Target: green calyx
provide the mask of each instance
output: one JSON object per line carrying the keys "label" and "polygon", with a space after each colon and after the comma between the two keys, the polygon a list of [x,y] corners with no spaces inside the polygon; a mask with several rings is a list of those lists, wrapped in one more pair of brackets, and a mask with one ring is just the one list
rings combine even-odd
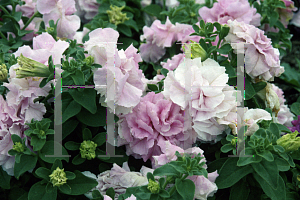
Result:
{"label": "green calyx", "polygon": [[193,42],[191,45],[191,55],[192,59],[198,58],[201,57],[201,61],[204,61],[207,57],[207,53],[202,47],[199,43]]}
{"label": "green calyx", "polygon": [[296,131],[295,132],[284,135],[276,141],[278,145],[279,145],[285,148],[286,152],[295,151],[297,151],[300,146],[300,137],[296,137],[299,133],[300,132]]}
{"label": "green calyx", "polygon": [[232,146],[236,147],[237,137],[233,137],[235,138],[231,140],[231,142]]}
{"label": "green calyx", "polygon": [[7,68],[5,64],[1,64],[0,67],[0,81],[4,82],[8,80],[7,79],[8,72]]}
{"label": "green calyx", "polygon": [[13,150],[17,151],[17,152],[21,153],[25,151],[25,149],[22,143],[20,142],[16,142],[13,146]]}
{"label": "green calyx", "polygon": [[96,156],[95,149],[96,151],[97,144],[92,141],[88,140],[89,141],[83,141],[80,146],[80,153],[82,158],[85,158],[89,160],[94,159]]}
{"label": "green calyx", "polygon": [[154,181],[151,179],[149,179],[149,183],[148,184],[147,189],[150,190],[151,193],[155,194],[159,193],[160,187],[158,182]]}
{"label": "green calyx", "polygon": [[129,20],[129,19],[126,14],[127,13],[123,13],[121,12],[125,7],[126,6],[119,7],[111,5],[110,8],[112,10],[108,10],[106,11],[108,15],[110,23],[117,25],[121,23],[123,23],[127,20]]}
{"label": "green calyx", "polygon": [[16,72],[17,78],[34,77],[49,77],[50,73],[50,72],[47,66],[43,64],[33,60],[25,57],[21,54],[17,60],[20,67],[16,69],[14,69]]}
{"label": "green calyx", "polygon": [[92,65],[94,62],[94,57],[90,56],[89,56],[85,58],[84,61],[87,65]]}
{"label": "green calyx", "polygon": [[64,169],[60,169],[58,166],[52,173],[53,174],[49,175],[50,179],[50,181],[53,185],[53,187],[55,186],[59,186],[58,187],[66,183],[67,179],[66,174],[64,171]]}

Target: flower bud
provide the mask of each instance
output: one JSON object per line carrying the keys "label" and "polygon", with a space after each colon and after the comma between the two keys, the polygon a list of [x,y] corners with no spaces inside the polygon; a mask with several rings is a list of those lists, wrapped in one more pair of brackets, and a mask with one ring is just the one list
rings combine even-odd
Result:
{"label": "flower bud", "polygon": [[4,82],[8,80],[7,79],[8,72],[7,68],[5,64],[1,64],[3,65],[0,65],[0,81]]}
{"label": "flower bud", "polygon": [[21,54],[17,60],[20,67],[16,69],[14,69],[16,72],[17,78],[34,77],[49,77],[50,73],[50,72],[47,66],[43,64],[33,60],[25,57]]}
{"label": "flower bud", "polygon": [[89,141],[83,141],[80,146],[80,151],[82,159],[83,158],[85,158],[89,160],[94,159],[96,156],[95,149],[96,151],[97,144],[92,141],[88,140]]}
{"label": "flower bud", "polygon": [[94,62],[94,57],[90,56],[89,56],[85,58],[84,61],[87,65],[92,65]]}
{"label": "flower bud", "polygon": [[110,9],[112,10],[108,10],[106,11],[109,17],[110,24],[111,23],[112,23],[116,25],[121,24],[119,23],[123,23],[127,20],[129,20],[129,18],[128,18],[126,13],[122,13],[121,10],[125,8],[125,6],[119,7],[111,5],[110,4]]}
{"label": "flower bud", "polygon": [[299,133],[300,132],[296,131],[295,132],[284,135],[276,141],[278,145],[279,145],[285,148],[286,152],[295,151],[297,151],[300,146],[300,137],[296,137]]}
{"label": "flower bud", "polygon": [[[207,52],[204,50],[200,44],[195,42],[191,40],[190,39],[191,44],[190,45],[190,51],[192,60],[193,59],[201,57],[201,61],[204,61],[208,56],[207,57]],[[188,53],[189,47],[186,46],[189,46],[189,45],[186,45],[184,49],[186,53],[187,50],[187,54]],[[188,49],[186,49],[187,47]]]}
{"label": "flower bud", "polygon": [[18,151],[16,152],[20,152],[20,153],[25,151],[25,149],[22,143],[20,142],[16,142],[14,146],[13,144],[13,150]]}
{"label": "flower bud", "polygon": [[154,181],[151,179],[149,179],[149,181],[147,189],[151,191],[151,193],[155,194],[159,193],[160,187],[158,182]]}
{"label": "flower bud", "polygon": [[65,174],[64,169],[60,169],[58,166],[57,169],[53,171],[51,175],[49,175],[50,179],[50,181],[53,185],[54,186],[58,186],[58,187],[66,183],[67,179],[66,176],[66,172]]}

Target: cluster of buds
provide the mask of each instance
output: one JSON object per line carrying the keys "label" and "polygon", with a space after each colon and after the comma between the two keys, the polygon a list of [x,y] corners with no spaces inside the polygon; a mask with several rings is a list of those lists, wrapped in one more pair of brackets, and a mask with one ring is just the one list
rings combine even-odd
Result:
{"label": "cluster of buds", "polygon": [[13,146],[13,148],[12,149],[20,153],[24,152],[25,150],[25,149],[22,143],[20,142],[16,142]]}
{"label": "cluster of buds", "polygon": [[97,144],[92,141],[88,140],[89,141],[83,141],[80,146],[80,153],[82,158],[85,158],[89,160],[94,159],[96,156],[95,149],[96,151]]}
{"label": "cluster of buds", "polygon": [[116,25],[121,24],[119,23],[123,23],[127,20],[129,20],[129,19],[126,14],[127,13],[123,13],[121,12],[125,7],[126,6],[119,7],[111,5],[110,8],[112,10],[108,10],[106,11],[109,17],[110,23],[112,23]]}
{"label": "cluster of buds", "polygon": [[283,135],[283,136],[276,141],[278,145],[279,145],[285,148],[286,152],[295,151],[297,151],[299,149],[300,145],[300,137],[298,137],[296,136],[300,133],[297,131],[295,131],[295,132]]}
{"label": "cluster of buds", "polygon": [[158,182],[154,181],[151,179],[149,179],[149,182],[147,188],[151,193],[155,194],[159,193],[160,187]]}
{"label": "cluster of buds", "polygon": [[0,81],[5,82],[7,79],[8,72],[7,68],[5,64],[1,64],[0,67]]}
{"label": "cluster of buds", "polygon": [[58,187],[66,183],[67,179],[66,174],[64,171],[64,169],[60,169],[58,166],[57,169],[54,170],[50,176],[49,174],[50,180],[50,181],[53,185],[53,187],[55,186],[59,186]]}

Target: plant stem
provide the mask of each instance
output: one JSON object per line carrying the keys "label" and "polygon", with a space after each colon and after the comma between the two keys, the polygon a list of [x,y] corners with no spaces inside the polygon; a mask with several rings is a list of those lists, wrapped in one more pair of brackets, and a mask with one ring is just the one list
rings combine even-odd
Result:
{"label": "plant stem", "polygon": [[22,30],[26,30],[24,29],[28,27],[28,26],[31,22],[39,13],[40,12],[35,12],[33,16],[28,20],[22,29]]}
{"label": "plant stem", "polygon": [[0,31],[0,35],[2,38],[7,40],[7,39],[4,34]]}
{"label": "plant stem", "polygon": [[186,174],[180,179],[182,180],[186,179],[188,176],[188,174]]}
{"label": "plant stem", "polygon": [[166,177],[164,185],[163,184],[162,188],[165,189],[166,185],[167,187],[168,181]]}
{"label": "plant stem", "polygon": [[170,192],[170,196],[172,196],[172,195],[175,191],[176,190],[176,186],[175,185],[171,188]]}
{"label": "plant stem", "polygon": [[11,15],[10,14],[4,7],[0,5],[0,9],[7,15]]}

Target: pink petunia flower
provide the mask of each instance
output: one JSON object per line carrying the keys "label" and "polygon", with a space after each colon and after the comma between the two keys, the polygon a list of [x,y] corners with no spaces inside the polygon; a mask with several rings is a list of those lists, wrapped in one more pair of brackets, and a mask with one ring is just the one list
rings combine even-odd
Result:
{"label": "pink petunia flower", "polygon": [[245,42],[245,65],[246,73],[255,81],[257,81],[253,79],[259,79],[267,81],[273,81],[275,76],[278,77],[284,72],[284,68],[280,66],[279,52],[278,49],[273,48],[271,40],[265,36],[263,31],[251,25],[241,22],[228,20],[228,24],[230,28],[229,34],[225,38],[225,40],[230,43],[235,50],[238,47],[234,43],[241,42]]}
{"label": "pink petunia flower", "polygon": [[[164,81],[164,91],[162,92],[164,96],[172,101],[183,109],[189,110],[193,123],[193,127],[198,134],[198,138],[205,141],[213,140],[224,131],[226,127],[217,123],[215,118],[221,118],[227,115],[234,106],[236,106],[236,92],[232,86],[227,85],[228,76],[225,72],[225,67],[220,66],[217,62],[209,58],[202,62],[201,63],[201,58],[196,58],[191,60],[189,65],[186,60],[180,64],[175,71],[169,71],[165,80]],[[190,84],[186,82],[190,80]]]}
{"label": "pink petunia flower", "polygon": [[226,24],[228,20],[237,20],[238,22],[242,22],[256,26],[260,26],[260,17],[261,17],[259,13],[256,13],[256,9],[255,8],[250,6],[249,2],[246,0],[218,0],[218,2],[214,3],[213,7],[211,8],[203,7],[199,9],[199,14],[202,19],[206,22],[218,22],[222,24]]}
{"label": "pink petunia flower", "polygon": [[285,101],[283,90],[278,87],[274,84],[271,84],[273,89],[279,98],[280,107],[280,111],[278,113],[277,119],[279,123],[284,125],[288,127],[292,126],[291,120],[292,122],[294,115],[294,114],[291,113],[290,110],[287,105],[284,104],[286,100]]}
{"label": "pink petunia flower", "polygon": [[168,100],[164,99],[161,93],[156,94],[153,92],[149,92],[146,96],[142,97],[140,102],[132,111],[132,112],[120,118],[118,132],[118,146],[126,144],[126,153],[133,156],[137,159],[142,158],[145,162],[154,155],[160,155],[162,152],[161,148],[165,141],[169,141],[173,144],[183,147],[192,145],[196,139],[196,133],[185,124],[184,113],[180,108],[180,107]]}
{"label": "pink petunia flower", "polygon": [[[104,195],[107,189],[111,187],[113,188],[116,194],[115,199],[116,200],[118,199],[119,195],[125,193],[126,189],[130,187],[142,186],[148,184],[148,180],[146,174],[149,172],[153,173],[154,169],[149,168],[144,166],[143,165],[140,171],[141,172],[131,172],[130,170],[127,162],[124,162],[122,168],[116,164],[114,162],[112,169],[101,173],[97,176],[88,171],[82,172],[84,175],[94,179],[98,181],[98,185],[85,195],[87,197],[91,199],[92,195],[91,194],[94,189],[99,190],[102,195]],[[128,199],[130,200],[133,198],[132,196]],[[158,179],[158,176],[154,178]]]}
{"label": "pink petunia flower", "polygon": [[289,127],[289,129],[293,132],[297,131],[300,132],[300,116],[299,114],[297,119],[292,121],[291,124],[292,122],[293,127]]}
{"label": "pink petunia flower", "polygon": [[175,55],[170,59],[167,60],[167,62],[161,62],[162,67],[168,69],[170,71],[172,71],[178,67],[180,63],[182,63],[184,61],[185,55],[181,53],[176,55]]}
{"label": "pink petunia flower", "polygon": [[[137,49],[130,45],[125,51],[123,50],[117,51],[114,45],[101,41],[106,38],[110,38],[110,41],[116,42],[118,38],[118,33],[112,29],[108,28],[109,29],[96,29],[90,33],[90,40],[84,44],[89,53],[95,58],[95,62],[101,64],[102,68],[94,69],[94,76],[95,88],[101,95],[100,102],[101,104],[110,108],[110,112],[113,112],[114,108],[117,115],[121,115],[129,113],[139,102],[143,92],[146,88],[145,78],[142,72],[138,67],[138,62],[142,61],[140,56],[137,52]],[[96,35],[101,35],[103,37],[95,38]]]}
{"label": "pink petunia flower", "polygon": [[57,26],[57,36],[63,38],[63,37],[67,38],[72,39],[76,32],[80,27],[80,18],[76,15],[71,15],[76,12],[75,4],[75,0],[37,0],[37,9],[42,15],[43,13],[43,19],[46,25],[48,26],[49,21],[52,20],[56,23],[57,20],[59,20]]}
{"label": "pink petunia flower", "polygon": [[98,0],[76,0],[77,5],[78,3],[78,7],[83,13],[84,11],[84,18],[88,20],[90,20],[98,14],[98,9],[100,5],[97,1]]}

